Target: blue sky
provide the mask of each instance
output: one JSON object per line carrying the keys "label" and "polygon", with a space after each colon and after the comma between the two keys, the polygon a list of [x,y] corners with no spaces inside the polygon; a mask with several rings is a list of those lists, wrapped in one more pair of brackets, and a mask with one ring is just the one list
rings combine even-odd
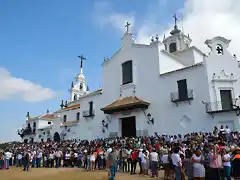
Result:
{"label": "blue sky", "polygon": [[[107,1],[99,0],[0,0],[0,112],[1,116],[0,137],[0,141],[18,140],[19,139],[16,133],[17,128],[21,127],[25,120],[25,115],[28,110],[32,116],[45,113],[48,107],[50,111],[58,110],[61,99],[68,100],[68,90],[74,77],[79,71],[79,61],[77,56],[83,54],[87,59],[84,63],[84,72],[91,91],[99,88],[101,81],[101,64],[104,57],[111,57],[120,46],[120,40],[124,32],[124,27],[126,20],[132,23],[132,31],[140,42],[148,41],[149,37],[158,33],[161,35],[172,27],[174,13],[184,12],[186,16],[186,29],[197,39],[196,44],[214,30],[204,32],[202,36],[198,38],[198,30],[189,28],[193,26],[197,27],[196,20],[190,18],[189,14],[196,12],[199,18],[201,14],[195,4],[181,0],[111,0]],[[208,1],[203,0],[200,5],[207,11],[208,9],[204,6]],[[205,24],[201,20],[199,26]],[[224,30],[221,33],[228,35]],[[238,2],[234,0],[229,0],[232,2]],[[198,1],[192,0],[193,3]]]}

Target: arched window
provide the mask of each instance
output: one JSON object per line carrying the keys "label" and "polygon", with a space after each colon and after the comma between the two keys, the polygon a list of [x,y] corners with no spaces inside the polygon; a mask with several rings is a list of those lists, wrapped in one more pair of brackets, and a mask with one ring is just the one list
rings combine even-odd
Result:
{"label": "arched window", "polygon": [[34,122],[33,125],[34,128],[36,128],[36,122]]}
{"label": "arched window", "polygon": [[130,60],[131,61],[127,61],[123,63],[122,64],[122,82],[123,86],[125,84],[132,83],[133,81],[133,74],[132,61]]}
{"label": "arched window", "polygon": [[83,85],[84,84],[80,83],[80,87],[79,87],[81,91],[83,89]]}
{"label": "arched window", "polygon": [[217,44],[216,49],[217,56],[218,55],[223,55],[223,48],[221,44]]}
{"label": "arched window", "polygon": [[73,100],[77,100],[77,96],[78,95],[74,94]]}
{"label": "arched window", "polygon": [[176,52],[177,48],[177,47],[176,43],[171,43],[169,46],[169,51],[170,53],[175,52]]}

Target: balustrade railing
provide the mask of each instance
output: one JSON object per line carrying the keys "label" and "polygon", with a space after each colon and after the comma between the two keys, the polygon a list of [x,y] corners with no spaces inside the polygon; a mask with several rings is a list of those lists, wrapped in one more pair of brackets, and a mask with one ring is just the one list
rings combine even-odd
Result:
{"label": "balustrade railing", "polygon": [[188,89],[186,95],[182,96],[179,96],[179,92],[172,92],[170,95],[172,103],[173,102],[183,101],[187,101],[193,99],[193,90],[192,89]]}
{"label": "balustrade railing", "polygon": [[232,111],[237,108],[237,99],[232,99],[234,100],[221,101],[209,102],[205,103],[206,107],[206,112],[209,113],[213,112],[226,111]]}

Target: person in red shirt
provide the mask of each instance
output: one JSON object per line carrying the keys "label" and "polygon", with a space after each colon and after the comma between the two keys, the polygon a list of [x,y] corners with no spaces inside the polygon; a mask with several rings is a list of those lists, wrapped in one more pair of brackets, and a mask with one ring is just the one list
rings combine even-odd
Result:
{"label": "person in red shirt", "polygon": [[101,158],[99,154],[100,153],[100,149],[98,146],[96,149],[96,157],[95,168],[95,170],[97,165],[99,170],[100,168],[101,170]]}
{"label": "person in red shirt", "polygon": [[136,148],[135,147],[131,154],[131,161],[132,159],[131,164],[131,174],[136,174],[135,170],[136,172],[136,166],[138,159],[138,152]]}
{"label": "person in red shirt", "polygon": [[159,142],[158,144],[157,142],[156,147],[157,152],[160,151],[161,146]]}
{"label": "person in red shirt", "polygon": [[149,147],[149,153],[151,153],[153,149],[152,146],[152,145],[147,146]]}

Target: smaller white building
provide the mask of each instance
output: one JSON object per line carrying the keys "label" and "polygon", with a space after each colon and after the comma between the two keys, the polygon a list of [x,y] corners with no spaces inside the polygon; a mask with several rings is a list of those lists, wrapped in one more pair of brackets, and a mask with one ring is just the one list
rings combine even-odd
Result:
{"label": "smaller white building", "polygon": [[32,142],[45,142],[48,140],[54,139],[53,138],[51,133],[52,127],[53,129],[54,122],[57,118],[58,119],[54,114],[50,113],[48,111],[44,114],[39,116],[33,117],[30,116],[29,112],[27,112],[27,116],[25,125],[20,130],[19,128],[18,133],[22,138],[25,143]]}

